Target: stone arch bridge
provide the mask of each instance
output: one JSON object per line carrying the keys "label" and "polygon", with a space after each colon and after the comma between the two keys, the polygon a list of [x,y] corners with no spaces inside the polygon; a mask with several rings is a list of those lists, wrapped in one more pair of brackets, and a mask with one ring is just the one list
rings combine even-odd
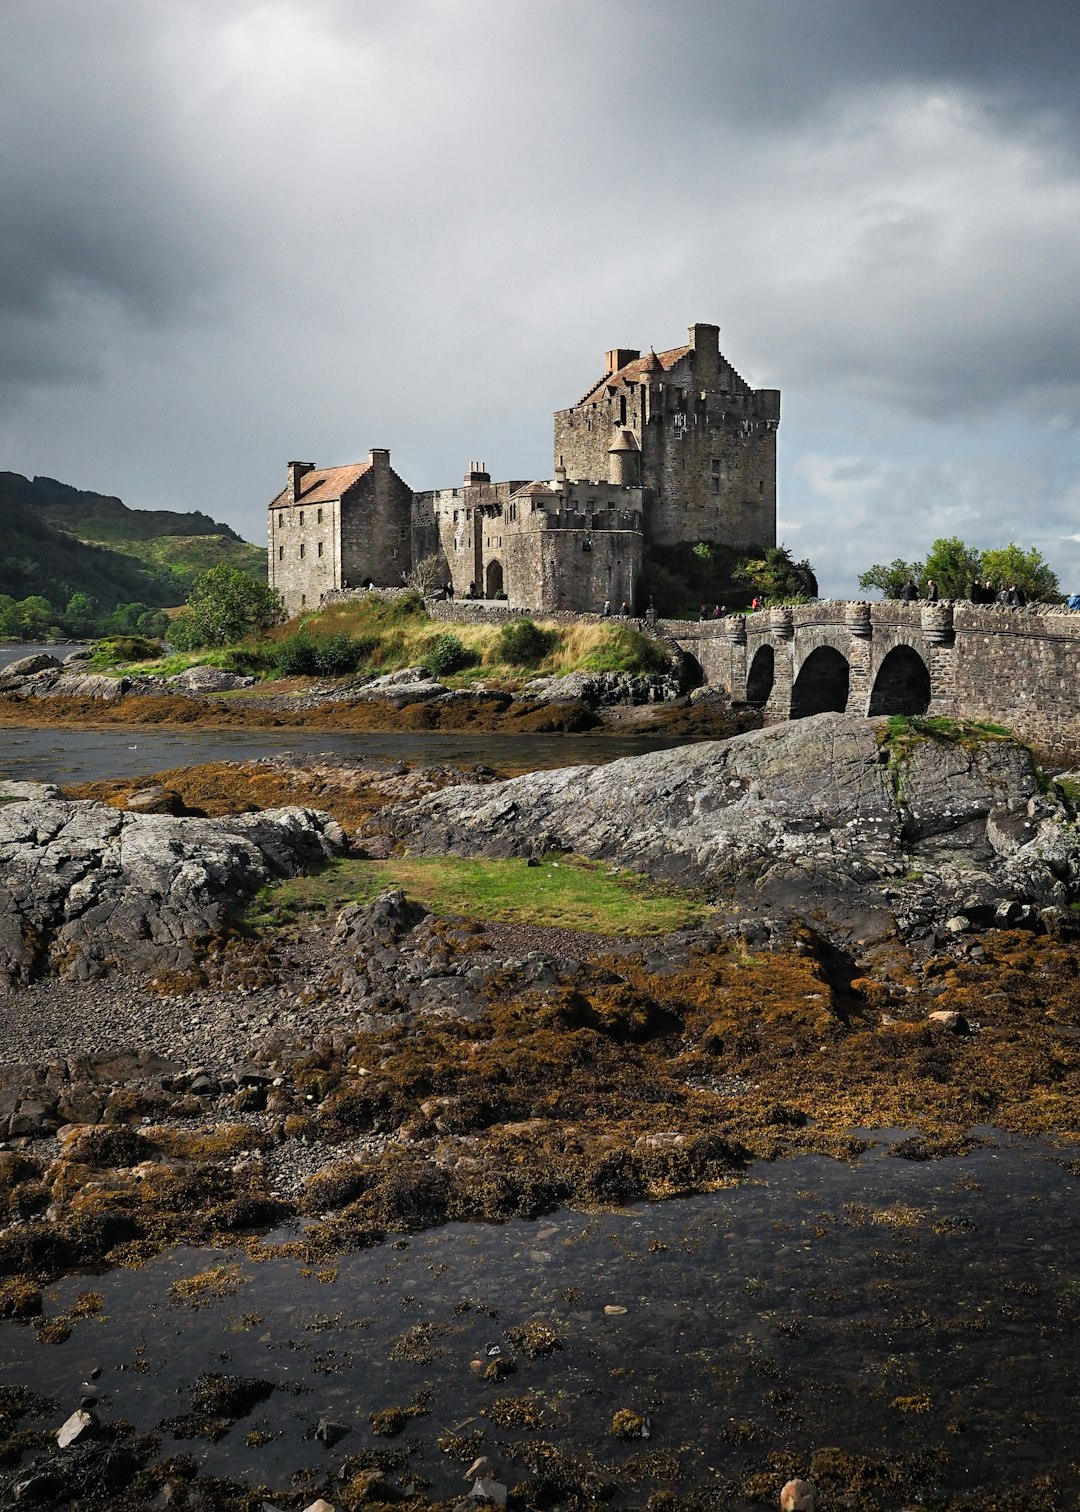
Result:
{"label": "stone arch bridge", "polygon": [[1000,723],[1046,752],[1071,761],[1080,756],[1080,612],[1046,606],[1021,609],[954,603],[907,603],[889,600],[878,603],[825,601],[700,622],[660,621],[657,627],[698,664],[706,683],[724,688],[733,699],[761,706],[767,724],[832,710],[863,714],[928,714]]}

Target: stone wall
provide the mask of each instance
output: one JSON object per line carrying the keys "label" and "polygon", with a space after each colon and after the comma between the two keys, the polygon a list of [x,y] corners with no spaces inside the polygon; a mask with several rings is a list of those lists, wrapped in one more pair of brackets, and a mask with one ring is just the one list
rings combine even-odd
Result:
{"label": "stone wall", "polygon": [[371,455],[373,465],[341,499],[340,565],[341,579],[356,586],[370,578],[378,585],[400,585],[402,572],[412,567],[411,549],[412,491],[389,465],[389,452],[374,450]]}
{"label": "stone wall", "polygon": [[281,594],[288,614],[296,614],[302,609],[316,606],[340,585],[338,513],[339,503],[335,500],[316,505],[282,505],[269,511],[268,583]]}

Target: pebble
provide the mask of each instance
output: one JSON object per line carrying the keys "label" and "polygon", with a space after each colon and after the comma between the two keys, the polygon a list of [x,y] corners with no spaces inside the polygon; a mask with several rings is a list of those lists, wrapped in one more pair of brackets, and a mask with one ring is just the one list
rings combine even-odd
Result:
{"label": "pebble", "polygon": [[793,1479],[785,1484],[779,1493],[779,1504],[782,1512],[815,1512],[816,1504],[816,1491],[812,1483],[799,1479]]}

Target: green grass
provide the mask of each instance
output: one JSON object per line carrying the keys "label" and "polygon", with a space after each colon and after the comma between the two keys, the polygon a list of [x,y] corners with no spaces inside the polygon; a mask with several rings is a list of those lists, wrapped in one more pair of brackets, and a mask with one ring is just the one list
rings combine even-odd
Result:
{"label": "green grass", "polygon": [[698,922],[706,911],[704,903],[688,893],[659,888],[634,873],[615,872],[603,864],[561,856],[544,858],[539,866],[529,867],[524,860],[481,860],[452,857],[424,858],[400,857],[385,861],[335,860],[317,873],[295,878],[262,890],[248,914],[248,923],[256,931],[311,919],[313,915],[335,912],[349,902],[368,902],[387,888],[398,887],[438,915],[461,915],[480,921],[556,926],[594,933],[631,936],[665,933]]}

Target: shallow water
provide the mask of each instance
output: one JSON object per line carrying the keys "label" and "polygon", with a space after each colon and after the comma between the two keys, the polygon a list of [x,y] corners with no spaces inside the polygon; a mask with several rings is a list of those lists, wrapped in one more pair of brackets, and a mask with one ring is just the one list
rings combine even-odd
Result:
{"label": "shallow water", "polygon": [[444,732],[384,732],[370,733],[288,730],[175,730],[141,727],[107,728],[66,727],[54,728],[0,726],[0,777],[62,784],[141,775],[192,764],[229,760],[237,761],[290,752],[301,754],[325,753],[366,763],[406,761],[411,764],[471,766],[482,764],[518,771],[589,763],[598,764],[683,743],[669,738],[549,734],[522,736]]}
{"label": "shallow water", "polygon": [[42,652],[46,652],[61,661],[76,651],[86,649],[86,643],[71,641],[47,643],[43,642],[7,641],[0,641],[0,670],[17,660]]}
{"label": "shallow water", "polygon": [[[404,1451],[396,1479],[430,1480],[433,1497],[460,1493],[462,1465],[438,1447],[440,1435],[475,1434],[511,1484],[527,1474],[528,1445],[543,1440],[587,1461],[618,1485],[615,1505],[640,1506],[657,1487],[699,1488],[738,1478],[773,1450],[792,1454],[804,1473],[813,1452],[832,1444],[857,1455],[914,1457],[919,1463],[881,1498],[1030,1485],[1037,1474],[1067,1473],[1074,1458],[1080,1333],[1080,1212],[1069,1151],[1003,1139],[962,1159],[916,1164],[887,1154],[895,1135],[876,1135],[878,1143],[853,1167],[812,1156],[756,1168],[742,1186],[708,1196],[593,1216],[564,1212],[536,1222],[445,1227],[357,1254],[316,1275],[282,1258],[257,1263],[231,1252],[181,1250],[134,1271],[64,1280],[46,1293],[49,1316],[90,1286],[105,1296],[100,1317],[78,1323],[65,1344],[41,1344],[28,1324],[0,1324],[0,1381],[32,1385],[58,1400],[57,1424],[76,1405],[91,1368],[100,1364],[104,1411],[148,1430],[190,1409],[190,1382],[203,1370],[263,1377],[279,1388],[215,1445],[164,1436],[163,1454],[187,1449],[209,1470],[285,1490],[293,1477],[371,1447]],[[235,1266],[240,1289],[199,1309],[169,1298],[169,1285],[214,1263]],[[530,1362],[507,1331],[541,1318],[563,1338],[561,1350]],[[369,1413],[419,1400],[425,1410],[393,1441],[372,1435]],[[525,1395],[536,1400],[541,1427],[498,1426],[490,1417],[497,1400]],[[621,1443],[610,1435],[611,1414],[623,1407],[650,1416],[650,1440]],[[498,1386],[480,1382],[469,1362],[517,1355],[517,1370]],[[349,1431],[334,1450],[306,1436],[324,1413]],[[257,1449],[244,1442],[254,1428],[277,1436]]]}

